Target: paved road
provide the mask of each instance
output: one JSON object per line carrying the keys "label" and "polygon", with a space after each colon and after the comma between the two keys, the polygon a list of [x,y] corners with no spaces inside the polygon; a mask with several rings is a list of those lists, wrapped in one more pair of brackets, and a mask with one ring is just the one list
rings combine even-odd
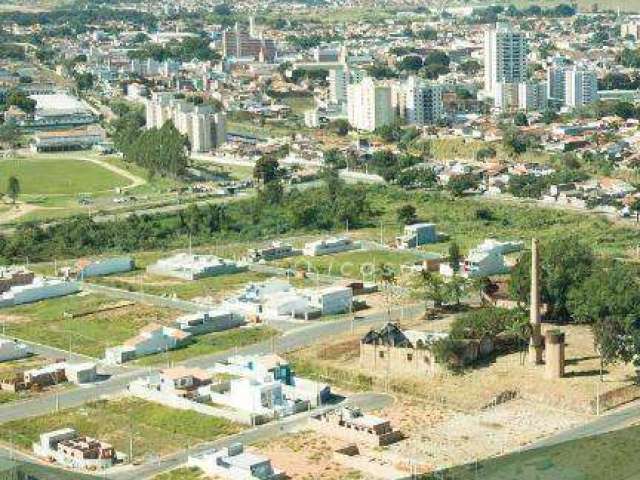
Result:
{"label": "paved road", "polygon": [[163,458],[156,462],[150,463],[135,467],[129,465],[111,472],[106,476],[116,480],[138,480],[150,478],[164,471],[175,468],[186,463],[189,456],[207,451],[213,448],[221,448],[237,442],[249,444],[269,439],[295,431],[304,426],[310,416],[348,405],[356,406],[366,411],[377,410],[393,403],[393,397],[387,394],[369,393],[353,395],[341,402],[321,408],[287,417],[276,422],[272,422],[211,442],[204,443],[193,448],[184,450]]}
{"label": "paved road", "polygon": [[[59,409],[72,408],[103,397],[119,394],[133,380],[157,371],[160,367],[149,368],[127,367],[107,380],[95,384],[83,386],[56,394],[45,394],[30,400],[0,405],[0,423],[47,414]],[[230,353],[245,354],[263,354],[272,352],[285,353],[333,337],[357,327],[379,325],[388,320],[385,312],[378,312],[355,321],[351,319],[328,321],[321,321],[288,331],[282,336],[274,339],[237,349],[233,352],[225,352],[193,358],[181,363],[185,366],[206,368],[228,357]],[[417,315],[425,309],[421,304],[402,309],[398,308],[392,312],[393,318],[398,318],[402,315]]]}

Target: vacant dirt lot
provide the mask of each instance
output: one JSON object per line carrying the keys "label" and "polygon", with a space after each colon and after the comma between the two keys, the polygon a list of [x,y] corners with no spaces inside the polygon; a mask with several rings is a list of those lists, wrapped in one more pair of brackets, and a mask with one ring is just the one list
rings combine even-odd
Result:
{"label": "vacant dirt lot", "polygon": [[354,480],[364,478],[359,472],[347,469],[341,466],[333,460],[333,451],[343,445],[333,439],[323,438],[309,430],[297,433],[254,445],[257,450],[271,459],[274,467],[284,471],[290,478],[298,480]]}

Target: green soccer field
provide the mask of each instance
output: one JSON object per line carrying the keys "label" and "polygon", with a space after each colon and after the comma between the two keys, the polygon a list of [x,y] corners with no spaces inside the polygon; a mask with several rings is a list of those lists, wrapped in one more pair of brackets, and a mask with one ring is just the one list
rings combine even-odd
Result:
{"label": "green soccer field", "polygon": [[96,164],[87,161],[57,157],[19,158],[4,160],[0,160],[0,190],[5,186],[8,178],[13,175],[19,179],[22,194],[60,195],[65,194],[70,195],[82,193],[93,193],[102,192],[129,185],[129,180]]}

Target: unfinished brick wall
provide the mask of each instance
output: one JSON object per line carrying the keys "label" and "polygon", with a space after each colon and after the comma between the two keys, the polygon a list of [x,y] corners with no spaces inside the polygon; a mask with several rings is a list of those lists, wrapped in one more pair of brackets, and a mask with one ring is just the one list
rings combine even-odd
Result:
{"label": "unfinished brick wall", "polygon": [[427,375],[434,375],[441,371],[441,366],[436,363],[434,355],[429,350],[423,349],[418,349],[393,347],[382,345],[360,343],[360,367],[379,373],[390,373],[406,375],[414,374],[422,376]]}

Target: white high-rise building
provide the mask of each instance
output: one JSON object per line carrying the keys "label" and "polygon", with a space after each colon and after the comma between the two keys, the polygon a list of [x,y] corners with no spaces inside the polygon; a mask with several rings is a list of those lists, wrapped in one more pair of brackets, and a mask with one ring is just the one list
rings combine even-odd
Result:
{"label": "white high-rise building", "polygon": [[629,22],[621,24],[621,37],[624,38],[630,36],[637,40],[640,38],[640,23],[637,19]]}
{"label": "white high-rise building", "polygon": [[341,65],[337,67],[330,69],[328,78],[329,84],[329,92],[330,102],[333,104],[337,104],[346,103],[347,99],[347,90],[350,80],[350,72],[346,66]]}
{"label": "white high-rise building", "polygon": [[529,82],[509,83],[497,82],[494,97],[494,107],[499,110],[504,111],[513,111],[518,109],[528,111],[541,111],[547,109],[547,87],[546,82],[528,81]]}
{"label": "white high-rise building", "polygon": [[493,96],[495,108],[502,111],[510,111],[516,109],[519,103],[518,96],[519,91],[517,83],[498,82],[495,84]]}
{"label": "white high-rise building", "polygon": [[546,109],[548,105],[547,88],[546,82],[540,82],[530,81],[518,84],[518,108],[527,111],[542,111]]}
{"label": "white high-rise building", "polygon": [[348,101],[347,103],[348,119],[351,126],[359,130],[368,131],[373,131],[380,127],[393,123],[394,119],[394,115],[391,98],[391,89],[390,85],[379,83],[368,77],[358,84],[352,84],[348,86]]}
{"label": "white high-rise building", "polygon": [[497,83],[519,83],[527,80],[527,59],[528,47],[526,37],[524,33],[512,29],[510,25],[503,23],[498,23],[495,28],[490,29],[485,32],[484,47],[484,57],[485,93],[490,96],[494,96]]}
{"label": "white high-rise building", "polygon": [[146,129],[161,128],[167,121],[171,120],[178,131],[188,137],[191,147],[191,151],[200,153],[209,151],[223,144],[226,140],[226,118],[224,113],[214,113],[210,106],[194,105],[183,100],[174,98],[174,94],[167,92],[154,92],[151,99],[146,101]]}
{"label": "white high-rise building", "polygon": [[443,114],[442,88],[440,85],[428,84],[412,75],[403,86],[404,94],[404,112],[400,113],[406,120],[408,124],[413,124],[420,126],[436,124]]}
{"label": "white high-rise building", "polygon": [[579,67],[574,67],[566,70],[565,75],[565,105],[575,108],[590,104],[598,100],[598,93],[597,78],[595,72]]}

